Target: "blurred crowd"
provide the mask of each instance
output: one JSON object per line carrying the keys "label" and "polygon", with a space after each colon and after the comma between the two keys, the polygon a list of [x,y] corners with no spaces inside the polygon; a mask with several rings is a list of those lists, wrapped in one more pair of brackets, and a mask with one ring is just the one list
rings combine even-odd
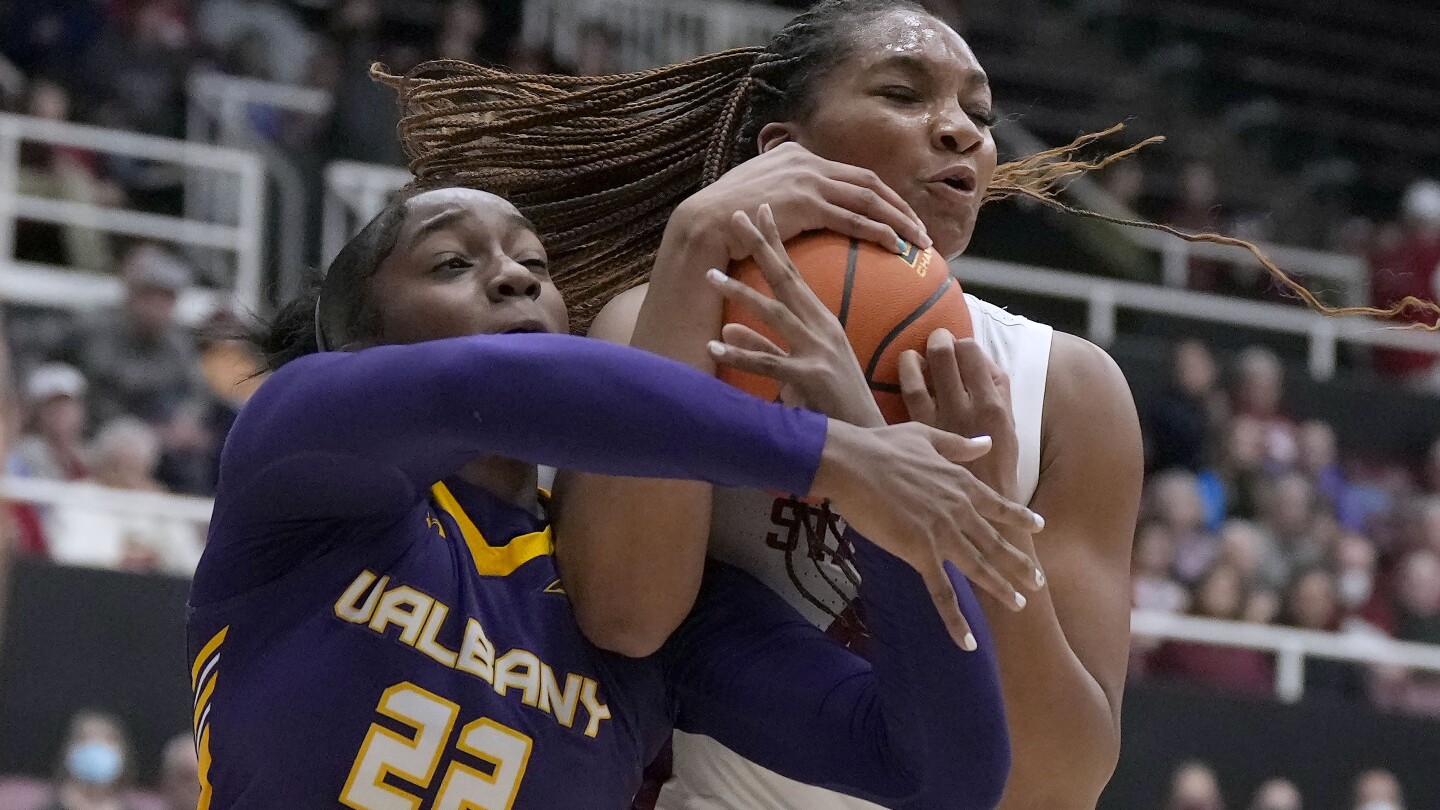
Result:
{"label": "blurred crowd", "polygon": [[[1426,462],[1417,470],[1405,459],[1348,458],[1339,452],[1333,427],[1319,420],[1296,421],[1286,403],[1282,362],[1269,350],[1253,346],[1237,355],[1224,381],[1217,362],[1203,343],[1188,340],[1175,346],[1170,384],[1143,406],[1148,470],[1145,499],[1135,538],[1132,572],[1133,604],[1137,608],[1330,632],[1382,635],[1408,641],[1440,644],[1440,441],[1430,448]],[[1255,650],[1136,639],[1131,664],[1136,675],[1204,683],[1232,692],[1273,695],[1275,679],[1272,656]],[[1310,659],[1305,666],[1306,697],[1368,700],[1383,708],[1440,716],[1440,680],[1401,671]]]}
{"label": "blurred crowd", "polygon": [[161,752],[159,773],[154,790],[138,790],[134,752],[128,732],[120,719],[108,713],[87,710],[78,712],[70,719],[65,738],[57,754],[52,778],[48,780],[25,777],[0,777],[0,806],[8,810],[195,810],[201,797],[196,749],[190,733],[183,730],[168,741]]}
{"label": "blurred crowd", "polygon": [[[1164,810],[1303,810],[1308,805],[1300,789],[1291,781],[1281,778],[1270,779],[1259,786],[1248,803],[1236,806],[1227,805],[1222,792],[1222,785],[1214,770],[1201,762],[1188,762],[1177,768],[1172,778],[1168,797],[1163,806]],[[1358,774],[1354,780],[1350,795],[1344,797],[1312,797],[1308,800],[1322,807],[1343,807],[1349,810],[1406,810],[1403,788],[1394,774],[1382,769],[1371,769]]]}

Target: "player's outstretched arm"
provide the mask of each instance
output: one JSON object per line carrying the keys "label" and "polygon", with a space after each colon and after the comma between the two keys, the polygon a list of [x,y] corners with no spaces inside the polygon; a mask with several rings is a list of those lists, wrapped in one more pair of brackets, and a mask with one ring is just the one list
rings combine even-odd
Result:
{"label": "player's outstretched arm", "polygon": [[711,563],[696,609],[663,651],[676,703],[676,728],[710,736],[744,757],[797,780],[862,797],[892,808],[993,808],[999,800],[1009,772],[1010,750],[993,644],[971,588],[953,568],[948,571],[962,610],[972,617],[979,651],[963,652],[950,639],[920,577],[906,564],[851,532],[861,584],[862,611],[871,646],[869,662],[839,646],[751,576],[723,564]]}
{"label": "player's outstretched arm", "polygon": [[286,364],[263,385],[238,418],[222,460],[222,498],[252,488],[263,492],[267,516],[283,520],[364,517],[412,505],[434,483],[477,457],[495,455],[537,463],[621,475],[700,479],[729,485],[810,488],[826,442],[827,420],[818,414],[761,402],[683,365],[644,352],[563,335],[491,335],[311,355]]}

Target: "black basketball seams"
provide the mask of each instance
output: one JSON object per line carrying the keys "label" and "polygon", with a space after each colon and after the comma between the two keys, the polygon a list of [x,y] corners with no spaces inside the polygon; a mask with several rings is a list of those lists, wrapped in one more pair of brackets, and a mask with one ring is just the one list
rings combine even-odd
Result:
{"label": "black basketball seams", "polygon": [[839,322],[843,329],[847,324],[848,314],[850,305],[858,259],[860,244],[859,240],[852,238],[850,241],[841,303],[838,315]]}
{"label": "black basketball seams", "polygon": [[[878,364],[885,351],[892,342],[912,324],[922,316],[941,299],[954,283],[954,277],[948,275],[936,291],[890,331],[878,345],[866,368],[865,377],[873,390],[877,390],[876,385],[888,385],[885,383],[877,383],[874,378]],[[900,392],[897,384],[895,392]]]}

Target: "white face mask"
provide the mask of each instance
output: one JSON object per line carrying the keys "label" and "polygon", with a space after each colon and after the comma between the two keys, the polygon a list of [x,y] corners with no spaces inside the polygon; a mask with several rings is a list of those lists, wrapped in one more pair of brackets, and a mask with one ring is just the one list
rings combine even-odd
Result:
{"label": "white face mask", "polygon": [[1337,580],[1337,594],[1342,604],[1351,609],[1357,608],[1368,602],[1373,590],[1373,578],[1370,573],[1362,570],[1346,570],[1341,572]]}

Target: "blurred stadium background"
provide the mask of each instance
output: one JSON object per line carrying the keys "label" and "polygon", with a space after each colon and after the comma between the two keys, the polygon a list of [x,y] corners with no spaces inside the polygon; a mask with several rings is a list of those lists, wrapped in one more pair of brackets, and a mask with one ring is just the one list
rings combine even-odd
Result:
{"label": "blurred stadium background", "polygon": [[[366,78],[373,59],[400,70],[432,56],[489,61],[520,71],[617,72],[765,40],[800,4],[681,0],[0,0],[0,296],[9,355],[3,414],[11,445],[0,490],[7,497],[0,556],[0,809],[195,806],[182,637],[187,580],[202,547],[217,448],[251,388],[255,358],[242,344],[216,335],[301,288],[406,175],[400,165],[391,92]],[[1145,422],[1149,481],[1134,554],[1134,643],[1122,763],[1102,807],[1180,810],[1384,810],[1440,808],[1440,336],[1311,314],[1283,293],[1246,253],[1003,202],[985,210],[970,254],[954,266],[967,290],[1105,345],[1129,375]],[[1440,7],[1432,0],[936,0],[928,4],[967,37],[990,74],[1005,122],[996,129],[1004,154],[1018,155],[1125,121],[1112,149],[1163,133],[1169,142],[1071,187],[1069,199],[1094,210],[1250,238],[1329,302],[1387,304],[1409,294],[1435,299],[1440,276],[1440,108]],[[52,803],[51,788],[77,778],[65,755],[91,739],[119,740],[127,755],[114,789],[123,804]]]}

